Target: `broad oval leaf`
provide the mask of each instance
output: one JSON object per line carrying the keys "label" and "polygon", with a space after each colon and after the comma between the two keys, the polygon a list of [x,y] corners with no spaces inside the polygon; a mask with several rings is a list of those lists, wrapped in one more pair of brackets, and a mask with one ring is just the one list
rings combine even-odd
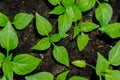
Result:
{"label": "broad oval leaf", "polygon": [[69,67],[69,63],[68,52],[64,46],[54,46],[53,53],[53,55],[56,60],[57,61],[62,64],[68,67]]}
{"label": "broad oval leaf", "polygon": [[81,68],[85,68],[87,64],[85,60],[76,60],[72,61],[72,64],[76,66]]}
{"label": "broad oval leaf", "polygon": [[65,12],[65,8],[64,7],[59,5],[60,6],[55,7],[51,12],[50,10],[50,14],[54,14],[59,15],[64,13]]}
{"label": "broad oval leaf", "polygon": [[87,11],[93,8],[94,7],[97,0],[78,0],[76,5],[77,5],[82,12],[83,12]]}
{"label": "broad oval leaf", "polygon": [[61,0],[48,0],[49,2],[50,3],[55,6],[55,5],[60,4]]}
{"label": "broad oval leaf", "polygon": [[100,30],[108,35],[112,38],[114,38],[112,39],[120,37],[120,23],[116,23],[118,22],[110,24],[109,24],[105,26],[100,28]]}
{"label": "broad oval leaf", "polygon": [[12,50],[16,48],[18,44],[18,38],[17,34],[12,26],[10,22],[7,22],[7,25],[1,30],[0,35],[0,40],[1,46],[7,50],[7,51]]}
{"label": "broad oval leaf", "polygon": [[60,35],[58,34],[53,34],[50,38],[51,41],[53,42],[57,42],[61,40]]}
{"label": "broad oval leaf", "polygon": [[0,52],[0,68],[4,60],[5,56],[4,54]]}
{"label": "broad oval leaf", "polygon": [[103,3],[99,5],[95,12],[96,19],[100,22],[101,26],[105,26],[106,25],[110,22],[113,12],[111,5],[110,5],[107,3]]}
{"label": "broad oval leaf", "polygon": [[118,70],[107,70],[106,74],[105,75],[105,80],[120,80],[120,76],[118,75],[120,75],[120,71]]}
{"label": "broad oval leaf", "polygon": [[69,7],[66,9],[67,14],[71,17],[73,22],[76,22],[82,18],[82,14],[80,10],[79,10],[77,6],[73,5],[75,6]]}
{"label": "broad oval leaf", "polygon": [[91,22],[82,22],[79,26],[81,31],[85,32],[89,32],[94,30],[100,26],[96,24]]}
{"label": "broad oval leaf", "polygon": [[13,80],[13,67],[11,62],[4,62],[2,66],[2,68],[4,75],[7,80]]}
{"label": "broad oval leaf", "polygon": [[0,25],[1,27],[5,27],[7,23],[9,20],[7,16],[0,12]]}
{"label": "broad oval leaf", "polygon": [[96,67],[96,73],[99,77],[100,76],[105,72],[106,72],[109,66],[109,63],[99,52],[98,55]]}
{"label": "broad oval leaf", "polygon": [[87,80],[89,79],[82,77],[78,76],[74,76],[69,79],[70,80]]}
{"label": "broad oval leaf", "polygon": [[69,72],[69,70],[65,71],[58,75],[56,80],[66,80],[66,78]]}
{"label": "broad oval leaf", "polygon": [[49,38],[44,38],[40,40],[36,45],[32,47],[32,49],[37,50],[45,50],[49,48],[51,44],[49,40]]}
{"label": "broad oval leaf", "polygon": [[62,14],[64,15],[60,15],[58,19],[58,30],[61,38],[63,38],[68,30],[71,28],[72,22],[72,21],[69,15],[67,14]]}
{"label": "broad oval leaf", "polygon": [[119,59],[120,55],[120,40],[110,51],[108,57],[109,55],[108,59],[110,64],[115,66],[119,66],[120,64],[120,57]]}
{"label": "broad oval leaf", "polygon": [[14,24],[16,29],[21,30],[25,28],[32,20],[33,19],[33,15],[32,14],[22,13],[18,13],[14,18],[13,24]]}
{"label": "broad oval leaf", "polygon": [[50,22],[45,18],[37,13],[35,14],[36,18],[36,23],[37,31],[38,31],[40,35],[44,36],[49,34],[52,30],[52,27]]}
{"label": "broad oval leaf", "polygon": [[40,59],[28,54],[22,54],[15,56],[12,63],[13,63],[13,69],[16,74],[20,75],[24,75],[30,73],[37,68],[38,64],[39,65],[41,61],[41,59]]}
{"label": "broad oval leaf", "polygon": [[65,8],[66,6],[66,8],[71,6],[75,3],[74,0],[62,0],[62,3]]}
{"label": "broad oval leaf", "polygon": [[82,32],[80,36],[78,36],[77,41],[77,45],[79,50],[81,51],[85,48],[88,43],[89,39],[88,35],[87,35],[83,33]]}
{"label": "broad oval leaf", "polygon": [[41,72],[30,76],[26,76],[25,79],[28,80],[53,80],[54,78],[53,74],[52,74],[48,72]]}

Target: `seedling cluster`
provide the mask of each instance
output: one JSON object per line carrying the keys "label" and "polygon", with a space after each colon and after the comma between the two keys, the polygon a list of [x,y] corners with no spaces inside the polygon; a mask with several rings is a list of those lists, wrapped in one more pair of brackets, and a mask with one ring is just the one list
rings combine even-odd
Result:
{"label": "seedling cluster", "polygon": [[[35,14],[35,19],[36,27],[38,34],[42,36],[43,38],[39,40],[39,42],[34,45],[31,49],[34,50],[42,51],[46,50],[52,46],[53,46],[53,50],[52,52],[53,56],[57,62],[67,67],[71,66],[70,65],[69,60],[69,55],[67,50],[64,46],[60,46],[56,45],[56,42],[58,42],[62,39],[63,39],[70,35],[68,33],[71,28],[71,26],[74,26],[73,40],[77,38],[77,42],[78,50],[82,51],[88,43],[89,42],[89,38],[88,33],[89,33],[95,30],[99,30],[105,33],[109,36],[114,39],[120,37],[120,24],[119,22],[111,23],[110,22],[113,12],[113,10],[111,6],[108,2],[108,0],[103,0],[105,1],[101,2],[97,0],[49,0],[47,1],[56,7],[51,11],[50,10],[49,14],[54,15],[58,15],[58,33],[56,33],[52,34],[52,24],[44,17],[37,12]],[[31,14],[24,13],[20,13],[16,14],[12,22],[11,22],[7,16],[1,13],[0,14],[0,28],[1,26],[0,35],[0,46],[6,50],[6,53],[0,52],[0,69],[1,67],[4,74],[1,80],[13,80],[14,78],[14,74],[21,75],[25,75],[34,71],[37,67],[41,63],[42,59],[34,57],[28,53],[23,53],[19,54],[14,57],[13,54],[15,53],[11,52],[18,46],[19,40],[17,35],[16,30],[22,30],[28,26],[31,21],[32,21],[34,16]],[[96,63],[96,67],[93,66],[89,64],[84,60],[76,60],[71,63],[77,67],[83,68],[87,66],[89,66],[95,69],[97,75],[99,76],[99,80],[103,80],[103,78],[106,80],[119,80],[120,71],[119,70],[115,70],[114,71],[113,66],[119,66],[120,64],[120,52],[119,54],[120,48],[120,40],[110,51],[108,55],[108,60],[105,58],[99,53],[98,54],[97,62]],[[70,70],[66,70],[58,75],[55,79],[53,75],[53,74],[49,72],[41,72],[29,76],[25,76],[25,80],[54,80],[52,79],[61,80],[66,80]],[[81,18],[82,20],[83,13],[88,12],[95,7],[95,16],[96,20],[100,23],[88,22],[80,22]],[[90,80],[88,79],[83,77],[77,76],[73,76],[68,79],[70,80]]]}

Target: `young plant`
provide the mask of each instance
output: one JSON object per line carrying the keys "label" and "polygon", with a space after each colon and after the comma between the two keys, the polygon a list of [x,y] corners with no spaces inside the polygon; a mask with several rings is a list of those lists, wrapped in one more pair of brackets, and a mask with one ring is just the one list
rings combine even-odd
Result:
{"label": "young plant", "polygon": [[52,27],[50,22],[45,18],[37,13],[35,14],[36,18],[36,26],[37,30],[40,35],[44,36],[44,38],[39,41],[36,45],[31,48],[35,50],[41,50],[39,51],[46,50],[51,46],[51,43],[54,47],[53,51],[53,55],[56,60],[57,61],[62,64],[68,67],[69,65],[69,58],[68,53],[65,47],[63,46],[58,46],[53,43],[60,41],[61,39],[59,34],[54,34],[50,36],[49,37],[49,33],[52,31]]}
{"label": "young plant", "polygon": [[33,19],[33,15],[25,13],[18,13],[14,18],[13,22],[11,23],[8,17],[5,15],[1,13],[0,14],[0,26],[3,27],[0,31],[0,43],[1,47],[5,49],[6,50],[6,54],[1,52],[0,53],[0,69],[1,67],[4,74],[2,80],[13,80],[14,73],[18,75],[24,75],[30,73],[37,68],[38,64],[39,65],[41,61],[42,60],[26,53],[24,53],[17,55],[14,57],[13,58],[13,54],[12,50],[14,50],[18,45],[18,37],[16,32],[13,26],[12,27],[12,23],[14,25],[16,29],[21,30],[25,28],[31,21]]}
{"label": "young plant", "polygon": [[[103,79],[108,80],[119,80],[120,78],[119,74],[120,76],[120,70],[116,70],[112,69],[114,68],[115,65],[115,67],[120,65],[120,57],[119,59],[120,55],[120,52],[119,54],[120,50],[120,40],[110,51],[108,55],[108,60],[105,58],[99,53],[98,52],[98,57],[96,65],[96,67],[95,67],[91,65],[86,63],[86,61],[82,60],[76,60],[72,62],[72,64],[78,67],[83,68],[88,65],[89,66],[96,70],[96,74],[99,76],[99,80],[105,80]],[[102,78],[103,76],[104,78],[105,79]]]}

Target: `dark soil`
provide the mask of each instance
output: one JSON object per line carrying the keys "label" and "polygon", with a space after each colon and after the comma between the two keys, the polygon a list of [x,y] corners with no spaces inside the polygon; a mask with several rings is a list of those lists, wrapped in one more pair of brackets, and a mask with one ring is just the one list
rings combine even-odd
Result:
{"label": "dark soil", "polygon": [[[36,70],[29,74],[27,75],[33,74],[39,72],[45,71],[52,72],[55,76],[64,71],[68,69],[70,70],[70,73],[67,80],[72,76],[76,75],[78,76],[82,76],[87,78],[90,80],[98,80],[98,78],[95,73],[95,69],[94,71],[91,67],[86,66],[88,67],[81,69],[76,67],[71,64],[69,68],[66,67],[58,63],[53,59],[52,52],[52,47],[49,49],[45,51],[35,51],[31,50],[31,47],[35,45],[39,40],[43,38],[43,37],[38,34],[35,27],[35,18],[28,27],[21,31],[17,31],[19,38],[19,45],[14,51],[14,56],[18,54],[24,53],[28,53],[33,55],[39,58],[43,58],[43,60],[39,67]],[[118,40],[118,39],[113,40],[106,35],[102,33],[98,30],[96,30],[90,33],[88,33],[90,38],[89,42],[85,49],[81,52],[77,50],[79,49],[76,47],[76,39],[74,40],[72,40],[73,30],[73,26],[69,32],[69,36],[56,44],[57,45],[62,45],[66,47],[69,53],[70,58],[70,62],[74,60],[81,59],[82,59],[86,60],[89,64],[96,65],[97,56],[97,52],[100,52],[103,56],[107,58],[108,54],[108,53],[111,48]],[[20,12],[32,13],[33,14],[36,12],[40,13],[42,15],[48,19],[51,23],[53,25],[53,29],[52,33],[56,33],[57,31],[57,16],[51,15],[50,16],[48,12],[52,10],[54,7],[49,4],[47,0],[0,0],[0,12],[1,12],[7,15],[11,20],[12,22],[14,15]],[[110,3],[112,6],[114,10],[114,13],[111,22],[113,22],[120,21],[120,1],[118,0],[111,0]],[[96,22],[96,21],[94,17],[94,9],[90,11],[89,10],[86,14],[85,12],[83,18],[81,21],[92,21]],[[14,78],[14,80],[25,80],[24,77],[26,76],[21,76],[15,75]],[[0,76],[3,76],[2,71],[0,71]]]}

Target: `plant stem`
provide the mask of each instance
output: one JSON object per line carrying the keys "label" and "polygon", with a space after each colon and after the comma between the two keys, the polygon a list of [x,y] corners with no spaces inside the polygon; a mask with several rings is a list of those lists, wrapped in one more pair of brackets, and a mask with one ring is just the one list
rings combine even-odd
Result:
{"label": "plant stem", "polygon": [[90,68],[96,69],[93,65],[89,64],[86,65],[90,67],[92,67]]}
{"label": "plant stem", "polygon": [[7,57],[9,54],[9,50],[7,50]]}
{"label": "plant stem", "polygon": [[97,2],[100,6],[101,3],[97,0]]}

